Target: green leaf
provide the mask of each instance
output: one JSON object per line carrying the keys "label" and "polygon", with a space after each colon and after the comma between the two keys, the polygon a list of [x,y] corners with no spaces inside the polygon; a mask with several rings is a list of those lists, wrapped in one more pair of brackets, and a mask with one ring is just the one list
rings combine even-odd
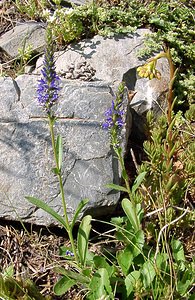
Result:
{"label": "green leaf", "polygon": [[77,220],[79,214],[87,203],[89,202],[89,199],[84,199],[80,201],[78,206],[73,217],[73,219],[71,223],[71,228],[72,230]]}
{"label": "green leaf", "polygon": [[94,256],[93,260],[95,265],[96,269],[105,268],[107,271],[110,278],[114,272],[114,266],[109,264],[108,263],[104,257],[100,256]]}
{"label": "green leaf", "polygon": [[138,280],[140,277],[140,271],[134,271],[132,272],[128,275],[126,276],[125,280],[126,294],[126,298],[128,298],[131,293],[136,286],[136,284]]}
{"label": "green leaf", "polygon": [[138,230],[132,240],[132,244],[130,245],[132,249],[133,256],[135,257],[141,253],[144,245],[144,232],[143,230],[139,230],[139,232]]}
{"label": "green leaf", "polygon": [[56,143],[55,148],[57,157],[58,169],[61,170],[62,165],[63,149],[63,143],[61,135],[58,135],[56,141]]}
{"label": "green leaf", "polygon": [[124,187],[119,185],[113,184],[108,184],[105,186],[111,189],[118,190],[119,191],[128,192],[128,190]]}
{"label": "green leaf", "polygon": [[131,247],[127,246],[125,249],[117,252],[117,259],[118,263],[121,268],[124,275],[127,275],[132,264],[133,260],[133,254],[131,250]]}
{"label": "green leaf", "polygon": [[70,288],[76,284],[76,280],[71,279],[65,276],[63,276],[54,286],[54,293],[58,296],[60,296],[66,293]]}
{"label": "green leaf", "polygon": [[[180,295],[184,297],[187,292],[189,288],[192,284],[191,280],[189,279],[184,282],[185,281],[178,281],[177,284],[177,290]],[[195,295],[194,296],[195,298]]]}
{"label": "green leaf", "polygon": [[64,276],[74,280],[76,280],[76,282],[78,282],[85,285],[85,284],[89,284],[90,280],[91,279],[87,277],[89,276],[84,275],[87,273],[85,271],[84,274],[79,273],[69,270],[66,269],[62,267],[56,267],[55,269],[54,267],[54,271],[59,274],[64,275]]}
{"label": "green leaf", "polygon": [[66,230],[66,224],[63,218],[56,212],[44,202],[41,200],[34,197],[26,196],[25,198],[31,203],[42,209],[46,212],[48,213],[62,225]]}
{"label": "green leaf", "polygon": [[163,271],[164,272],[168,271],[167,270],[168,262],[167,263],[168,259],[168,254],[166,253],[158,253],[156,259],[156,264],[157,268]]}
{"label": "green leaf", "polygon": [[10,299],[8,297],[6,298],[5,296],[7,295],[4,294],[8,294],[7,296],[8,296],[9,296],[8,292],[8,290],[7,289],[2,275],[0,273],[0,297],[3,297],[3,300],[4,300],[4,297],[7,299],[5,300],[9,299],[8,300]]}
{"label": "green leaf", "polygon": [[39,300],[45,300],[45,297],[43,297],[39,290],[37,285],[29,279],[25,279],[24,285],[22,286],[24,290],[24,291],[28,291],[29,299],[30,300],[30,299]]}
{"label": "green leaf", "polygon": [[184,263],[185,259],[185,256],[183,247],[182,243],[178,240],[172,239],[171,244],[173,255],[174,258],[176,262],[180,262],[183,261]]}
{"label": "green leaf", "polygon": [[87,284],[89,283],[91,279],[92,269],[88,267],[84,269],[82,269],[82,271],[83,277],[84,275],[86,280],[86,277],[90,279],[85,281]]}
{"label": "green leaf", "polygon": [[141,203],[137,203],[136,206],[136,212],[138,219],[140,225],[144,214]]}
{"label": "green leaf", "polygon": [[[104,268],[100,268],[93,276],[90,285],[91,293],[91,297],[88,298],[91,299],[114,299],[114,294],[113,296],[112,289],[110,283],[109,276],[107,270]],[[110,298],[106,297],[109,296],[110,296]]]}
{"label": "green leaf", "polygon": [[124,224],[124,223],[127,218],[126,216],[124,217],[115,217],[111,218],[111,223],[115,225],[120,226],[123,224]]}
{"label": "green leaf", "polygon": [[87,251],[86,256],[86,262],[87,266],[90,266],[94,264],[93,259],[95,255],[93,252],[89,251]]}
{"label": "green leaf", "polygon": [[154,267],[151,261],[149,260],[147,260],[143,265],[141,269],[141,273],[143,278],[143,284],[145,288],[149,287],[154,279],[155,275],[156,275]]}
{"label": "green leaf", "polygon": [[184,297],[188,291],[194,283],[194,267],[192,266],[193,262],[188,268],[186,268],[185,272],[181,272],[179,273],[184,275],[179,277],[181,277],[181,279],[177,281],[177,290],[180,295]]}
{"label": "green leaf", "polygon": [[129,179],[127,173],[125,169],[123,169],[122,171],[122,175],[121,173],[123,179],[126,180],[128,180]]}
{"label": "green leaf", "polygon": [[141,184],[143,181],[147,173],[148,172],[143,172],[139,174],[135,180],[133,185],[132,188],[132,193],[136,193],[135,192]]}
{"label": "green leaf", "polygon": [[52,168],[52,170],[53,174],[57,175],[61,174],[60,173],[59,169],[55,167],[56,168]]}
{"label": "green leaf", "polygon": [[129,199],[125,198],[122,201],[122,207],[129,220],[135,231],[138,231],[140,228],[139,217],[138,219],[137,213],[134,206]]}
{"label": "green leaf", "polygon": [[15,266],[11,265],[9,266],[3,271],[2,276],[5,277],[10,277],[14,276],[14,267]]}
{"label": "green leaf", "polygon": [[77,241],[78,253],[80,260],[81,263],[84,267],[86,262],[86,257],[88,249],[88,241],[91,228],[91,221],[92,217],[90,215],[86,215],[82,220],[78,230]]}

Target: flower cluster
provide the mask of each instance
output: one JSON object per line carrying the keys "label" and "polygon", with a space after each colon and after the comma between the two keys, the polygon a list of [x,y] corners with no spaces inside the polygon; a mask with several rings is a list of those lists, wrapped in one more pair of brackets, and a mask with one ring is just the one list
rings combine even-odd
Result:
{"label": "flower cluster", "polygon": [[69,256],[73,257],[74,255],[74,253],[69,250],[66,250],[66,255]]}
{"label": "flower cluster", "polygon": [[60,89],[60,79],[55,70],[55,66],[53,54],[54,50],[53,49],[52,35],[50,30],[48,30],[47,35],[47,44],[43,65],[43,69],[41,70],[42,76],[42,77],[38,82],[37,94],[38,100],[39,105],[43,107],[43,109],[48,113],[46,114],[51,115],[51,109],[53,105],[57,102],[59,96],[58,93]]}
{"label": "flower cluster", "polygon": [[124,87],[124,83],[121,83],[118,88],[118,89],[115,100],[112,100],[112,102],[111,106],[105,113],[105,117],[106,117],[105,121],[102,125],[102,128],[110,131],[111,139],[111,143],[114,148],[118,148],[120,144],[120,132],[122,128],[124,125],[124,117],[123,101]]}
{"label": "flower cluster", "polygon": [[149,78],[150,80],[154,78],[161,79],[161,75],[159,71],[156,68],[157,59],[155,58],[153,59],[149,62],[144,65],[137,68],[138,74],[140,77]]}
{"label": "flower cluster", "polygon": [[109,129],[115,127],[113,126],[118,126],[116,127],[121,128],[124,124],[123,118],[122,117],[124,114],[124,110],[122,109],[120,109],[120,107],[122,104],[121,102],[120,105],[116,105],[114,102],[114,100],[112,100],[112,102],[111,106],[105,113],[106,119],[102,126],[104,130],[105,129]]}

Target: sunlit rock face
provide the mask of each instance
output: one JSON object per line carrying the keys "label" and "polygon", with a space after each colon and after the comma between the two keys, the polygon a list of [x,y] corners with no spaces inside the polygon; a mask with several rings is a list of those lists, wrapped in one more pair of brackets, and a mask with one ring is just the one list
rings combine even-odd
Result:
{"label": "sunlit rock face", "polygon": [[[102,129],[105,111],[110,107],[119,83],[124,80],[126,87],[124,102],[126,117],[126,126],[122,133],[122,146],[125,153],[129,136],[137,136],[142,135],[142,115],[150,109],[160,112],[159,106],[163,105],[163,96],[166,92],[169,77],[166,60],[159,65],[162,81],[141,79],[137,75],[136,68],[146,61],[138,58],[137,53],[143,46],[144,39],[149,30],[138,30],[134,35],[120,35],[110,38],[96,37],[68,47],[64,53],[60,52],[55,54],[56,60],[56,70],[62,80],[62,89],[58,103],[55,108],[55,113],[58,117],[55,126],[55,132],[63,136],[63,181],[69,217],[71,219],[76,208],[81,199],[88,198],[89,202],[84,212],[89,212],[94,216],[100,216],[107,215],[113,212],[120,198],[120,193],[105,186],[110,183],[121,184],[121,171],[115,156],[110,147],[110,138],[108,132]],[[0,112],[0,147],[1,151],[0,160],[0,218],[15,220],[21,219],[25,221],[43,225],[56,225],[56,223],[48,214],[28,203],[24,196],[33,196],[43,200],[59,213],[63,214],[57,179],[51,170],[54,166],[49,129],[47,119],[44,113],[38,105],[36,91],[42,63],[41,57],[33,74],[21,75],[15,79],[7,77],[0,77],[1,88],[0,93],[2,104]],[[135,95],[129,98],[129,93]]]}

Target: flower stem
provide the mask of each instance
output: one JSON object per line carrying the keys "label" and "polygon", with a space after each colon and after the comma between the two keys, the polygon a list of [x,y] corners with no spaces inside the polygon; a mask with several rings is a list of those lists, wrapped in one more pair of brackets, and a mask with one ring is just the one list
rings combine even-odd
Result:
{"label": "flower stem", "polygon": [[79,263],[79,261],[76,249],[74,242],[72,231],[72,229],[69,222],[67,212],[67,207],[66,203],[64,190],[62,177],[61,170],[59,167],[58,159],[57,154],[55,143],[54,126],[54,124],[55,118],[48,114],[49,125],[51,137],[53,153],[54,153],[55,164],[57,169],[57,173],[60,189],[64,214],[64,221],[65,219],[66,228],[65,228],[69,237],[72,249],[73,254],[74,252],[74,257],[77,263],[78,265]]}
{"label": "flower stem", "polygon": [[132,204],[133,211],[136,221],[137,228],[139,228],[139,223],[136,210],[136,203],[133,197],[130,187],[129,183],[128,174],[127,174],[125,166],[124,161],[122,154],[122,149],[120,148],[121,149],[117,148],[119,149],[115,149],[115,151],[118,157],[119,162],[121,167],[122,173],[122,178],[124,179],[126,188],[127,189],[129,198]]}
{"label": "flower stem", "polygon": [[169,64],[170,76],[169,87],[168,85],[167,102],[168,107],[167,114],[168,132],[167,144],[168,142],[167,151],[167,166],[170,164],[171,158],[170,154],[173,147],[173,137],[172,126],[171,126],[173,118],[172,113],[173,112],[174,98],[173,86],[177,70],[175,70],[171,55],[170,49],[168,48],[165,53]]}

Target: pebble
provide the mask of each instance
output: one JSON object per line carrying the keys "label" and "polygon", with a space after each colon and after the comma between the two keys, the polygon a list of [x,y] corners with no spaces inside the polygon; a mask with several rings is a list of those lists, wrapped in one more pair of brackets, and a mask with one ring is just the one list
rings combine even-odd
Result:
{"label": "pebble", "polygon": [[70,79],[71,79],[73,74],[71,73],[66,73],[65,76],[65,78]]}
{"label": "pebble", "polygon": [[74,63],[70,63],[67,68],[69,70],[61,70],[60,73],[61,76],[67,79],[78,79],[86,81],[91,81],[96,72],[94,68],[83,58],[80,58],[82,59],[78,62]]}

